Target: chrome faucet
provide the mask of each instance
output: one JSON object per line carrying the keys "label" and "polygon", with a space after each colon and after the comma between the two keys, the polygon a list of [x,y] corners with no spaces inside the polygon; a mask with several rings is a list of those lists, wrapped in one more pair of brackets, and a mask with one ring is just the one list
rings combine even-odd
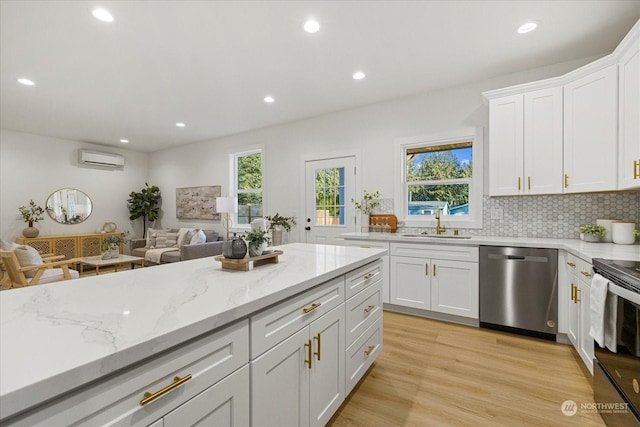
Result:
{"label": "chrome faucet", "polygon": [[439,235],[440,235],[446,231],[446,230],[445,226],[442,226],[440,220],[441,219],[440,212],[440,207],[437,207],[436,209],[435,218],[437,221],[436,230],[436,234]]}

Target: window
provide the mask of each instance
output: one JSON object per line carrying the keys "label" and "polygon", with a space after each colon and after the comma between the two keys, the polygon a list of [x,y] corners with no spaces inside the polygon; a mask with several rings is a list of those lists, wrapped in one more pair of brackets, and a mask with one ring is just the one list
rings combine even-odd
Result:
{"label": "window", "polygon": [[424,227],[433,226],[435,214],[439,210],[443,220],[447,221],[450,228],[481,227],[482,223],[481,213],[482,197],[482,149],[481,145],[482,135],[481,131],[459,132],[453,136],[444,138],[418,137],[400,141],[398,148],[402,171],[400,184],[396,186],[396,210],[405,221],[407,226]]}
{"label": "window", "polygon": [[345,225],[345,208],[344,203],[345,199],[344,195],[345,191],[345,171],[343,166],[339,168],[317,169],[315,173],[315,225]]}
{"label": "window", "polygon": [[234,185],[235,195],[238,199],[237,225],[246,225],[250,224],[252,220],[263,216],[263,161],[262,150],[254,150],[254,151],[232,154]]}

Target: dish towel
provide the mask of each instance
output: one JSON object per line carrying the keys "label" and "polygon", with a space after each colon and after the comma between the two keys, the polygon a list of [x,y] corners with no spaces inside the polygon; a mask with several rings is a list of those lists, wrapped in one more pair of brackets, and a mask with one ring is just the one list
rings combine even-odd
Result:
{"label": "dish towel", "polygon": [[608,292],[609,281],[599,274],[595,274],[591,282],[590,299],[590,329],[589,333],[601,348],[608,347],[613,353],[617,351],[616,335],[617,311],[617,296]]}

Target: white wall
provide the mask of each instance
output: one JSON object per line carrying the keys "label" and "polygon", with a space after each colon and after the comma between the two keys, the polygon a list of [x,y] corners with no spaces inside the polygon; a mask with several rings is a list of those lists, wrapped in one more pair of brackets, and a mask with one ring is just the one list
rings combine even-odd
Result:
{"label": "white wall", "polygon": [[[129,220],[126,202],[131,191],[138,191],[143,188],[148,174],[148,154],[121,149],[12,131],[3,129],[0,133],[0,237],[12,241],[21,235],[21,231],[27,225],[20,219],[15,218],[19,214],[18,207],[28,204],[31,199],[44,208],[48,197],[55,190],[66,187],[79,189],[91,198],[93,205],[93,212],[87,220],[79,224],[68,225],[56,223],[45,213],[45,219],[36,225],[43,235],[93,233],[106,222],[116,222],[119,231],[133,230]],[[81,148],[117,153],[125,156],[125,167],[123,171],[90,168],[77,164],[77,150]],[[138,235],[142,235],[141,223],[136,229]]]}
{"label": "white wall", "polygon": [[[472,126],[485,126],[485,141],[487,141],[488,107],[483,104],[481,93],[485,91],[560,75],[595,59],[589,58],[449,89],[420,94],[376,104],[222,138],[152,153],[150,157],[150,182],[160,187],[163,194],[163,226],[178,227],[187,225],[214,228],[222,232],[219,221],[185,223],[175,218],[175,187],[222,185],[222,192],[225,196],[229,188],[228,167],[228,154],[261,144],[265,147],[265,214],[271,215],[276,212],[286,216],[295,215],[298,220],[298,237],[302,236],[301,218],[304,213],[301,198],[305,178],[301,175],[303,159],[316,155],[320,158],[328,153],[351,151],[361,153],[361,186],[371,191],[379,190],[384,198],[393,198],[393,143],[396,138],[436,133]],[[485,164],[489,157],[485,146]],[[489,182],[485,169],[485,184]],[[277,109],[277,103],[268,107]]]}

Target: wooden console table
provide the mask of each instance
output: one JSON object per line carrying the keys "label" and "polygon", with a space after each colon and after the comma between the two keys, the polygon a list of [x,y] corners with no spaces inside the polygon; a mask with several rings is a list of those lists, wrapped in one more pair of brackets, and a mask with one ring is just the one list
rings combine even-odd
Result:
{"label": "wooden console table", "polygon": [[[101,255],[102,249],[102,244],[103,240],[106,236],[113,235],[123,238],[123,233],[117,232],[112,233],[101,233],[79,234],[39,236],[35,238],[28,238],[20,237],[16,239],[17,243],[31,246],[37,250],[40,254],[49,253],[54,253],[57,255],[65,255],[66,258],[77,258]],[[124,251],[121,243],[120,248],[120,254]]]}

